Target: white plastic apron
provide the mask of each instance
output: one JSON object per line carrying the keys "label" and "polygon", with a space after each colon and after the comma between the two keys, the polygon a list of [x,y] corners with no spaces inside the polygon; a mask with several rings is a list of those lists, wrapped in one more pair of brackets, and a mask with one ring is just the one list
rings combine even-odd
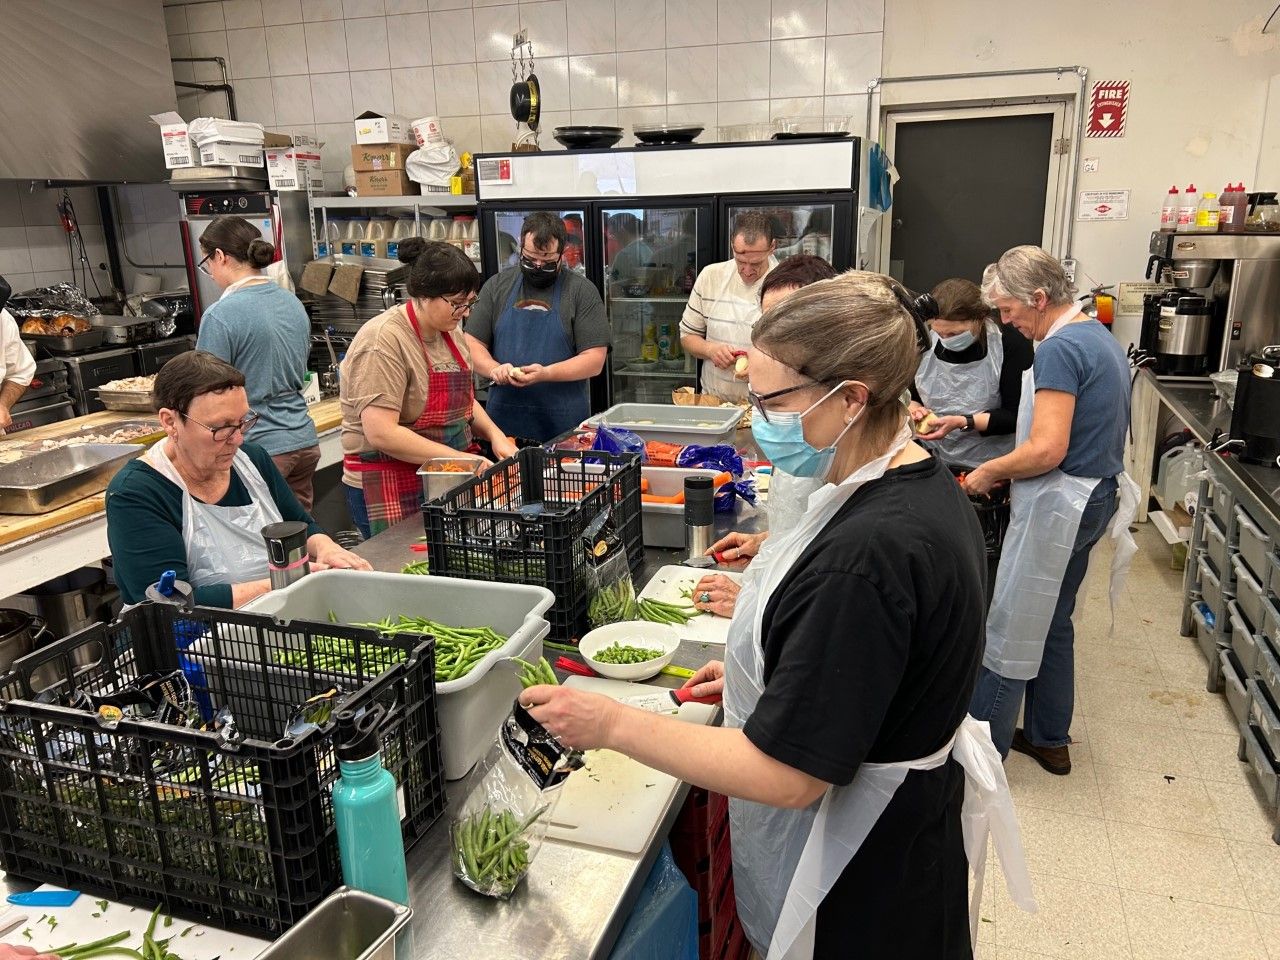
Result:
{"label": "white plastic apron", "polygon": [[214,584],[232,584],[267,578],[268,574],[268,554],[261,532],[263,526],[283,520],[269,489],[257,468],[243,450],[238,450],[231,466],[247,487],[251,500],[247,506],[226,507],[207,504],[194,499],[165,452],[170,440],[167,436],[155,444],[142,459],[183,491],[183,533],[188,569],[187,580],[194,588]]}
{"label": "white plastic apron", "polygon": [[[1000,408],[1002,400],[1000,382],[1004,357],[1001,331],[989,321],[986,325],[986,354],[981,360],[968,363],[949,363],[938,358],[934,349],[939,341],[937,334],[931,334],[931,347],[921,358],[915,380],[923,405],[939,415],[964,415]],[[972,467],[1011,452],[1015,438],[1011,435],[985,436],[974,430],[954,430],[942,439],[929,445],[949,465]]]}
{"label": "white plastic apron", "polygon": [[[1011,511],[988,615],[983,665],[1004,678],[1028,680],[1037,677],[1047,635],[1053,617],[1084,509],[1101,478],[1076,477],[1056,468],[1041,476],[1013,481],[1011,491]],[[1110,599],[1113,625],[1115,605],[1137,545],[1128,529],[1136,515],[1139,488],[1125,472],[1117,476],[1119,502],[1107,532],[1115,543],[1110,579]],[[1022,445],[1030,435],[1035,397],[1034,367],[1024,372],[1015,441]],[[1082,310],[1079,304],[1053,324],[1045,339],[1053,336]]]}
{"label": "white plastic apron", "polygon": [[[829,787],[816,809],[790,810],[734,799],[729,801],[735,890],[739,915],[750,941],[771,960],[808,960],[813,954],[818,907],[856,854],[910,770],[936,769],[953,754],[967,773],[962,821],[966,853],[976,877],[971,910],[971,938],[975,940],[988,834],[993,835],[1012,899],[1025,909],[1035,909],[1015,814],[1000,758],[991,741],[988,724],[967,716],[949,743],[933,755],[915,760],[883,764],[863,763],[850,785]],[[827,485],[811,496],[805,518],[790,532],[771,534],[747,570],[737,601],[726,644],[724,707],[727,726],[742,728],[764,690],[763,615],[772,594],[794,563],[845,502],[864,484],[883,475],[893,457],[909,443],[911,432],[904,424],[888,453],[860,468],[839,485]]]}

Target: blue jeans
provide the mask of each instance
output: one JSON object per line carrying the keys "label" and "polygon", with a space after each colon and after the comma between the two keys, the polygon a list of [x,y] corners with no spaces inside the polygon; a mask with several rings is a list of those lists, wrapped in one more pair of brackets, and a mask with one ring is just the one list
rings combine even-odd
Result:
{"label": "blue jeans", "polygon": [[1003,677],[984,666],[980,670],[968,713],[977,719],[990,721],[992,740],[1002,756],[1008,756],[1020,708],[1023,704],[1023,728],[1026,739],[1035,746],[1058,747],[1070,744],[1070,726],[1074,701],[1074,631],[1072,617],[1079,588],[1086,574],[1091,549],[1103,535],[1116,508],[1117,484],[1113,478],[1104,478],[1094,489],[1082,515],[1072,553],[1065,570],[1054,614],[1046,636],[1042,659],[1037,676],[1030,681]]}
{"label": "blue jeans", "polygon": [[349,512],[352,520],[362,537],[366,540],[370,538],[370,526],[363,489],[353,487],[344,483],[343,487]]}

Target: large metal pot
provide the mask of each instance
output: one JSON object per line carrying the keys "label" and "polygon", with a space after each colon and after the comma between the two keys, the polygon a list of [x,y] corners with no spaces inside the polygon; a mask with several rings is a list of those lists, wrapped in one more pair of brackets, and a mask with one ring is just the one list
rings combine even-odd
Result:
{"label": "large metal pot", "polygon": [[31,652],[38,639],[45,639],[42,635],[47,631],[47,623],[43,618],[20,610],[3,607],[0,611],[0,674],[6,673],[15,661]]}

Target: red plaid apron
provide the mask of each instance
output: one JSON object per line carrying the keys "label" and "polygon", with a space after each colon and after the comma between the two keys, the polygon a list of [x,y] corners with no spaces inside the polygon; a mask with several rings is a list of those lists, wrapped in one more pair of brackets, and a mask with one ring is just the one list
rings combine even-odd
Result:
{"label": "red plaid apron", "polygon": [[[420,436],[463,452],[476,453],[479,449],[472,441],[471,423],[474,395],[471,371],[451,336],[445,332],[441,335],[458,365],[458,371],[437,371],[432,366],[411,300],[405,305],[408,318],[420,343],[428,369],[427,397],[424,410],[409,428]],[[395,523],[419,510],[422,493],[421,481],[417,475],[420,464],[407,463],[377,451],[344,456],[344,468],[360,475],[372,535],[376,535]]]}

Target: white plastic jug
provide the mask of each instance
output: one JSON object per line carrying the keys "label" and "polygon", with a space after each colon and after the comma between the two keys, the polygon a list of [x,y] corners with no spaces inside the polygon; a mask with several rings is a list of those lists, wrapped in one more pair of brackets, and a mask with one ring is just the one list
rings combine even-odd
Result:
{"label": "white plastic jug", "polygon": [[1181,502],[1183,498],[1190,473],[1190,467],[1198,453],[1201,464],[1203,464],[1203,456],[1196,444],[1188,443],[1166,452],[1160,459],[1157,471],[1156,489],[1161,500],[1165,504]]}
{"label": "white plastic jug", "polygon": [[356,216],[349,219],[345,225],[344,231],[342,236],[341,253],[345,255],[357,256],[361,254],[360,246],[364,240],[369,218],[361,216]]}
{"label": "white plastic jug", "polygon": [[381,258],[387,256],[387,248],[386,243],[391,234],[394,223],[391,217],[383,216],[371,217],[365,231],[360,250],[361,256]]}
{"label": "white plastic jug", "polygon": [[386,256],[390,259],[398,259],[400,241],[415,235],[415,225],[413,219],[408,217],[401,217],[396,219],[386,244]]}

